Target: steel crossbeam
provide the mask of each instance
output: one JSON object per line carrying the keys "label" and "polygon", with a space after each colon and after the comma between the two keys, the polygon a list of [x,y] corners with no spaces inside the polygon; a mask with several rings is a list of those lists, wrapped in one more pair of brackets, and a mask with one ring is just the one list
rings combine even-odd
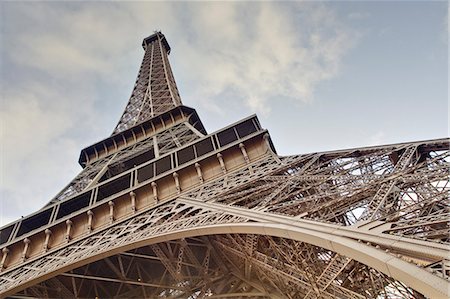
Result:
{"label": "steel crossbeam", "polygon": [[182,105],[168,59],[170,47],[163,33],[156,32],[142,42],[145,52],[132,94],[111,137],[82,150],[79,163],[85,168],[43,209],[0,229],[0,296],[16,298],[35,297],[43,298],[128,297],[157,298],[343,298],[448,297],[450,271],[449,256],[450,247],[449,198],[450,139],[443,139],[278,157],[267,132],[254,115],[208,136],[195,111]]}
{"label": "steel crossbeam", "polygon": [[153,35],[157,38],[150,44],[145,46],[145,52],[143,60],[133,92],[122,116],[113,133],[120,132],[145,120],[156,116],[181,104],[181,100],[177,88],[168,60],[168,50],[164,40],[166,39],[159,31]]}

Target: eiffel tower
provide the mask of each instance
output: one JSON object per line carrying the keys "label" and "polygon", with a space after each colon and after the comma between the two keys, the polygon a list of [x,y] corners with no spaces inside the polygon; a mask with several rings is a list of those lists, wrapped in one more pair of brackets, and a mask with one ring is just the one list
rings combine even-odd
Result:
{"label": "eiffel tower", "polygon": [[255,114],[208,135],[195,110],[182,104],[168,59],[171,48],[161,31],[143,39],[144,56],[133,91],[122,116],[111,136],[82,150],[79,161],[84,170],[41,210],[0,228],[0,297],[22,298],[368,298],[447,298],[450,287],[449,204],[449,138],[286,156],[277,155],[267,130],[263,129]]}

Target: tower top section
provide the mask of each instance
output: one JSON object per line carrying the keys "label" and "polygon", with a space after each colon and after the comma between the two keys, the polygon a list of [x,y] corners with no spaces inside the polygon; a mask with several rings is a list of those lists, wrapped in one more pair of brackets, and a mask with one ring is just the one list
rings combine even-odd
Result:
{"label": "tower top section", "polygon": [[170,46],[167,40],[164,35],[159,31],[155,31],[155,33],[151,35],[144,39],[142,43],[142,47],[146,50],[148,45],[151,45],[151,43],[157,41],[158,39],[161,40],[161,41],[165,48],[168,54],[170,54],[170,50],[171,50]]}
{"label": "tower top section", "polygon": [[182,104],[176,83],[169,63],[168,56],[171,49],[164,35],[161,32],[157,31],[143,40],[142,45],[145,51],[143,59],[132,93],[125,109],[119,121],[112,134],[113,135],[133,127],[141,123],[164,113]]}

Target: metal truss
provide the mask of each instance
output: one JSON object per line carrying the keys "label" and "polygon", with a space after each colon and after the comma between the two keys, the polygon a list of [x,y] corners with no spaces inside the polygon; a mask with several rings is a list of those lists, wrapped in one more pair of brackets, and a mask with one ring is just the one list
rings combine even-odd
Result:
{"label": "metal truss", "polygon": [[191,128],[185,121],[165,130],[162,132],[131,145],[122,150],[100,159],[88,165],[61,191],[48,204],[48,205],[79,194],[97,182],[101,177],[108,170],[108,166],[119,165],[123,162],[128,160],[132,157],[148,151],[154,151],[156,155],[161,155],[188,144],[202,136]]}
{"label": "metal truss", "polygon": [[168,60],[168,53],[170,50],[163,34],[156,31],[150,44],[144,43],[145,54],[143,59],[133,91],[123,114],[113,133],[114,134],[125,130],[139,123],[163,113],[173,108],[182,104],[176,84]]}
{"label": "metal truss", "polygon": [[[344,255],[345,250],[332,250],[338,245],[322,246],[303,240],[295,240],[294,233],[283,236],[275,234],[252,234],[252,223],[260,223],[265,228],[271,223],[283,225],[283,230],[313,229],[329,235],[327,242],[342,237],[351,246],[360,246],[370,256],[371,250],[383,260],[387,256],[402,268],[406,266],[438,280],[448,277],[448,222],[441,221],[448,211],[448,151],[428,151],[425,143],[399,175],[394,160],[389,159],[395,154],[409,154],[403,145],[378,148],[355,155],[355,150],[278,158],[271,156],[230,173],[168,202],[130,218],[48,254],[2,276],[2,288],[12,288],[50,273],[61,274],[55,278],[71,290],[66,278],[75,279],[75,285],[91,286],[80,288],[88,293],[80,296],[115,296],[199,298],[207,293],[217,297],[221,293],[236,292],[236,298],[251,296],[290,298],[359,298],[368,297],[393,298],[397,296],[422,297],[406,278],[406,283],[387,274],[377,262],[371,264],[365,257]],[[98,274],[106,257],[119,269],[124,268],[117,256],[141,255],[144,250],[155,265],[148,274],[141,274],[149,267],[137,266],[126,275],[111,277]],[[395,186],[386,198],[383,210],[371,210],[371,204],[385,185],[391,185],[393,180]],[[42,282],[23,292],[29,295],[41,288],[46,288],[48,282]],[[124,286],[137,285],[135,275],[145,275],[139,288],[130,289]],[[103,283],[121,285],[120,289],[105,287]],[[233,224],[245,224],[250,227],[233,228]],[[365,214],[377,219],[368,223]],[[205,274],[212,283],[205,286]],[[230,278],[240,282],[229,283]],[[102,262],[88,263],[98,259]]]}
{"label": "metal truss", "polygon": [[0,230],[1,257],[0,270],[0,296],[11,298],[333,298],[448,298],[450,286],[450,250],[449,197],[450,139],[444,139],[280,157],[276,154],[269,136],[254,116],[207,136],[194,109],[180,106],[181,102],[168,60],[169,44],[160,31],[143,40],[145,54],[132,94],[123,114],[111,137],[82,151],[83,171],[48,204],[53,205]]}
{"label": "metal truss", "polygon": [[[300,242],[268,236],[226,234],[192,238],[180,239],[139,248],[112,256],[62,274],[26,289],[16,296],[22,295],[44,297],[85,297],[182,298],[228,297],[235,298],[368,298],[380,297],[391,298],[421,296],[403,284],[363,264],[321,248]],[[247,239],[253,239],[256,244],[252,253],[247,251]]]}

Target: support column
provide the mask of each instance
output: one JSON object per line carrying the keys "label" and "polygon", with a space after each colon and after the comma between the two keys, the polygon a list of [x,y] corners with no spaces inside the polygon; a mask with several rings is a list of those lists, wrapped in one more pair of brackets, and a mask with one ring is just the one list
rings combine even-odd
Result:
{"label": "support column", "polygon": [[242,142],[241,144],[240,142],[239,147],[241,150],[241,151],[246,163],[249,164],[250,162],[247,152],[245,148],[245,146]]}
{"label": "support column", "polygon": [[109,215],[110,223],[112,224],[114,221],[114,203],[113,201],[109,201],[108,203],[109,207]]}
{"label": "support column", "polygon": [[91,233],[92,231],[92,225],[94,213],[90,210],[87,211],[88,219],[88,225],[87,230],[88,228],[88,233]]}
{"label": "support column", "polygon": [[180,194],[181,190],[179,180],[179,175],[175,172],[174,171],[173,176],[175,182],[177,193]]}
{"label": "support column", "polygon": [[151,185],[153,193],[154,200],[157,202],[158,202],[157,184],[154,182],[152,182]]}
{"label": "support column", "polygon": [[134,214],[136,211],[136,195],[132,190],[129,194],[131,199],[131,209]]}
{"label": "support column", "polygon": [[217,156],[218,159],[222,170],[223,174],[226,174],[227,171],[224,163],[223,157],[221,153],[218,153]]}
{"label": "support column", "polygon": [[202,174],[202,172],[201,167],[199,163],[195,163],[195,166],[197,173],[200,183],[203,183],[204,181]]}
{"label": "support column", "polygon": [[2,249],[2,257],[0,265],[0,271],[5,268],[6,268],[5,265],[8,254],[10,250],[6,247]]}
{"label": "support column", "polygon": [[32,241],[28,238],[26,238],[22,241],[24,242],[24,246],[22,254],[22,261],[25,261],[27,259],[27,255],[29,247],[29,245],[31,242]]}
{"label": "support column", "polygon": [[70,235],[73,223],[69,218],[66,222],[66,227],[67,225],[66,231],[66,235],[65,237],[67,242],[69,242],[71,240],[71,236]]}
{"label": "support column", "polygon": [[43,248],[44,252],[47,252],[49,247],[48,245],[49,245],[50,238],[52,233],[50,229],[45,229],[44,234],[45,232],[45,239]]}

